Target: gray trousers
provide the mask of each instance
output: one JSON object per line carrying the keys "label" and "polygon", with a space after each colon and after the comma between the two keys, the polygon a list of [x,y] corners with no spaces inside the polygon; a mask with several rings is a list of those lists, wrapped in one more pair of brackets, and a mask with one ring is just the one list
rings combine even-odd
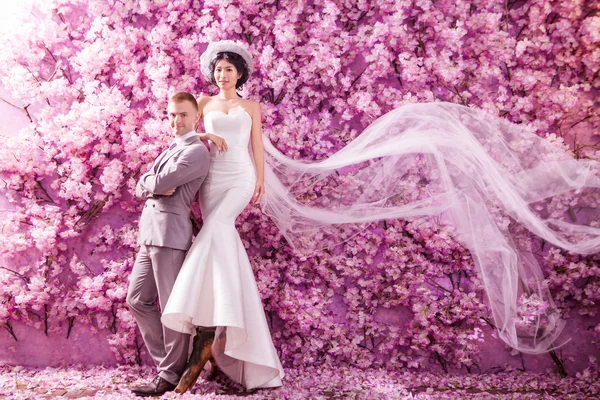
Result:
{"label": "gray trousers", "polygon": [[146,346],[158,369],[160,377],[173,384],[177,384],[185,368],[187,361],[190,335],[170,330],[162,325],[160,320],[161,314],[156,303],[157,295],[161,311],[165,307],[185,257],[186,251],[172,248],[145,245],[141,245],[140,251],[137,256],[130,278],[130,282],[126,301],[137,323]]}

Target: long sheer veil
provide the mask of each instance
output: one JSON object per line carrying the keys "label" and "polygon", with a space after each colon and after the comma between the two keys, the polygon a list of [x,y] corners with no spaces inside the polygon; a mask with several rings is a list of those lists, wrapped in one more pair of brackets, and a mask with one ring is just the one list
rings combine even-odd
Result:
{"label": "long sheer veil", "polygon": [[[265,140],[266,164],[265,178],[266,192],[262,202],[263,212],[271,217],[292,246],[300,253],[309,253],[317,249],[334,246],[374,221],[397,218],[402,219],[435,215],[453,226],[458,240],[469,249],[479,269],[499,335],[510,346],[522,352],[541,353],[561,344],[555,342],[564,325],[545,285],[540,267],[529,250],[517,247],[513,233],[515,224],[519,224],[544,240],[572,252],[588,254],[600,251],[600,230],[598,222],[588,211],[581,222],[543,206],[564,199],[574,206],[599,209],[600,163],[589,160],[577,160],[557,145],[507,121],[464,106],[443,102],[407,105],[394,110],[379,118],[343,149],[323,161],[311,162],[290,159],[277,150],[269,141]],[[539,310],[533,329],[526,333],[518,330],[517,299],[522,293],[546,303]]]}

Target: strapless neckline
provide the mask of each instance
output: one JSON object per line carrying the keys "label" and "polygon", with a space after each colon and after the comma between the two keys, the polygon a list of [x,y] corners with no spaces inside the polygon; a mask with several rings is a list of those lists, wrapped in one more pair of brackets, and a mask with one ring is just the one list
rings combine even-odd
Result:
{"label": "strapless neckline", "polygon": [[237,108],[232,110],[228,113],[224,112],[220,110],[212,110],[208,112],[204,115],[205,119],[210,113],[220,113],[226,116],[231,116],[229,115],[235,114],[241,112],[245,113],[247,115],[251,118],[252,118],[250,115],[243,107],[239,106]]}
{"label": "strapless neckline", "polygon": [[[253,122],[252,117],[243,107],[239,106],[230,110],[229,113],[219,110],[214,110],[207,112],[204,116],[204,127],[206,132],[214,134],[221,137],[226,141],[228,148],[232,149],[236,147],[243,148],[246,153],[250,139]],[[219,158],[228,159],[235,156],[232,154],[226,156],[222,154]],[[240,155],[235,155],[236,160]],[[246,159],[247,155],[243,157]]]}

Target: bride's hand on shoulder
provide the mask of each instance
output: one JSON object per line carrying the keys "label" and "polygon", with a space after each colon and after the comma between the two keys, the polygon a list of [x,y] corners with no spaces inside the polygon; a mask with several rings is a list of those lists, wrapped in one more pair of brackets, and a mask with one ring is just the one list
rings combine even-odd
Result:
{"label": "bride's hand on shoulder", "polygon": [[228,149],[226,141],[222,137],[212,134],[206,134],[207,139],[211,141],[217,148],[221,153],[227,151]]}
{"label": "bride's hand on shoulder", "polygon": [[265,192],[264,185],[264,181],[260,180],[256,182],[254,194],[254,198],[253,205],[257,205],[259,203]]}
{"label": "bride's hand on shoulder", "polygon": [[209,133],[196,132],[198,133],[201,140],[210,140],[213,145],[217,147],[217,148],[220,152],[224,152],[228,150],[227,144],[225,140],[222,137]]}

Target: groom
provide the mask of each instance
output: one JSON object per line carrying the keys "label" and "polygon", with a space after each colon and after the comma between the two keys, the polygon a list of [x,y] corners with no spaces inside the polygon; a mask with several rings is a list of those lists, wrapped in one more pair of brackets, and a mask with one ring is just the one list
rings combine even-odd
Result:
{"label": "groom", "polygon": [[158,375],[151,383],[132,388],[132,392],[139,396],[159,396],[175,388],[186,365],[190,335],[170,330],[161,324],[161,315],[156,302],[157,296],[161,311],[165,306],[192,240],[192,224],[190,218],[192,202],[208,172],[209,164],[209,154],[207,148],[203,145],[194,129],[198,119],[198,106],[194,96],[181,91],[169,99],[167,111],[170,124],[175,137],[170,147],[158,156],[149,172],[142,176],[136,185],[136,196],[146,200],[140,220],[138,241],[140,248],[132,272],[126,301],[137,323],[146,346],[158,369]]}

